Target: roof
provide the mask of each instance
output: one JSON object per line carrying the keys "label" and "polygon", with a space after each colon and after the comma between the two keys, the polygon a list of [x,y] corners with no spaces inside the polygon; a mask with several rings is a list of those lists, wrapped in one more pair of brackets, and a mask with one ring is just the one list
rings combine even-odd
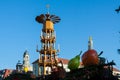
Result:
{"label": "roof", "polygon": [[[61,60],[63,63],[64,64],[68,64],[69,60],[67,59],[61,58],[57,58],[59,63]],[[37,63],[38,63],[38,60],[40,59],[35,60],[32,64]]]}
{"label": "roof", "polygon": [[68,64],[69,60],[67,59],[62,58],[58,58],[58,62],[62,61],[64,65],[65,64]]}
{"label": "roof", "polygon": [[[70,59],[58,58],[57,58],[59,63],[61,60],[63,63],[64,64],[68,64],[69,60]],[[38,63],[39,59],[36,60],[31,64]],[[80,61],[80,65],[83,65],[82,61],[81,63]]]}
{"label": "roof", "polygon": [[32,64],[37,63],[38,63],[38,60],[40,59],[35,60]]}
{"label": "roof", "polygon": [[120,70],[116,69],[118,68],[113,67],[113,71],[120,72]]}
{"label": "roof", "polygon": [[[118,68],[113,67],[113,71],[118,72],[120,72],[120,70],[116,69]],[[104,66],[104,68],[108,68],[108,66]]]}

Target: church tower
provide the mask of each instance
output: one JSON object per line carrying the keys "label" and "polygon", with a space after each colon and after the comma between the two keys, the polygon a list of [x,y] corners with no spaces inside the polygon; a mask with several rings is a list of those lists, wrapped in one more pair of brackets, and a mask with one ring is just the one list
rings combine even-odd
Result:
{"label": "church tower", "polygon": [[41,39],[41,48],[39,51],[38,49],[35,51],[39,52],[40,56],[39,57],[39,61],[38,63],[40,68],[41,66],[42,70],[42,72],[41,70],[43,76],[47,74],[48,72],[47,67],[51,68],[52,71],[52,68],[57,67],[58,62],[57,59],[56,55],[57,57],[57,52],[59,52],[59,48],[58,50],[56,50],[55,45],[56,40],[56,36],[54,28],[54,24],[58,23],[60,20],[60,18],[58,16],[49,14],[49,12],[46,14],[42,14],[36,17],[36,21],[41,24],[43,25],[43,26],[40,37]]}
{"label": "church tower", "polygon": [[23,71],[28,72],[26,71],[31,71],[31,69],[32,69],[30,65],[29,54],[27,50],[26,50],[23,55]]}

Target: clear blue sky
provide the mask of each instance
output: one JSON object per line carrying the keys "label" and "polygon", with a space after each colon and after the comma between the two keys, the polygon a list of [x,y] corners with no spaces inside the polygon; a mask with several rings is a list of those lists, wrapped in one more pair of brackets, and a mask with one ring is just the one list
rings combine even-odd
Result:
{"label": "clear blue sky", "polygon": [[120,31],[120,13],[118,14],[114,11],[120,4],[120,0],[0,0],[0,69],[8,68],[13,69],[15,69],[15,66],[18,60],[21,60],[22,63],[23,55],[24,51],[27,49],[30,55],[30,61],[31,63],[37,59],[38,58],[38,54],[36,51],[36,45],[38,44],[40,50],[40,45],[41,45],[39,36],[40,36],[42,25],[38,23],[35,21],[35,17],[43,13],[47,13],[46,5],[49,4],[50,6],[50,14],[55,14],[61,18],[61,19],[60,23],[56,24],[55,23],[56,36],[57,34],[56,43],[56,47],[58,43],[59,44],[61,49],[59,57],[70,59],[76,55],[82,50],[84,53],[88,48],[88,37],[91,36],[93,37],[94,47],[95,50],[99,53],[102,51],[104,51],[103,55],[106,59],[110,61],[114,60],[117,64],[116,67],[120,69],[120,56],[117,52],[117,49],[120,48],[120,44],[119,39],[120,41],[120,36],[117,31]]}

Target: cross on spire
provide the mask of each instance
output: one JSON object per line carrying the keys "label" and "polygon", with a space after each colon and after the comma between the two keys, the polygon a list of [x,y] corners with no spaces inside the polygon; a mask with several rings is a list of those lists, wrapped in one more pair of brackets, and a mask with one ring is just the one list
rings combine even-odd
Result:
{"label": "cross on spire", "polygon": [[50,6],[48,3],[46,6],[47,10],[47,14],[49,14],[49,10]]}

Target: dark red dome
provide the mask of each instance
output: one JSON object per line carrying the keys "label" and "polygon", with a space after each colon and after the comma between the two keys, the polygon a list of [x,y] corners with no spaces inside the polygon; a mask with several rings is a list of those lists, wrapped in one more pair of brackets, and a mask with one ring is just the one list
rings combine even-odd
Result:
{"label": "dark red dome", "polygon": [[84,66],[97,65],[99,62],[98,56],[97,52],[93,49],[91,49],[87,51],[82,55],[82,61]]}

